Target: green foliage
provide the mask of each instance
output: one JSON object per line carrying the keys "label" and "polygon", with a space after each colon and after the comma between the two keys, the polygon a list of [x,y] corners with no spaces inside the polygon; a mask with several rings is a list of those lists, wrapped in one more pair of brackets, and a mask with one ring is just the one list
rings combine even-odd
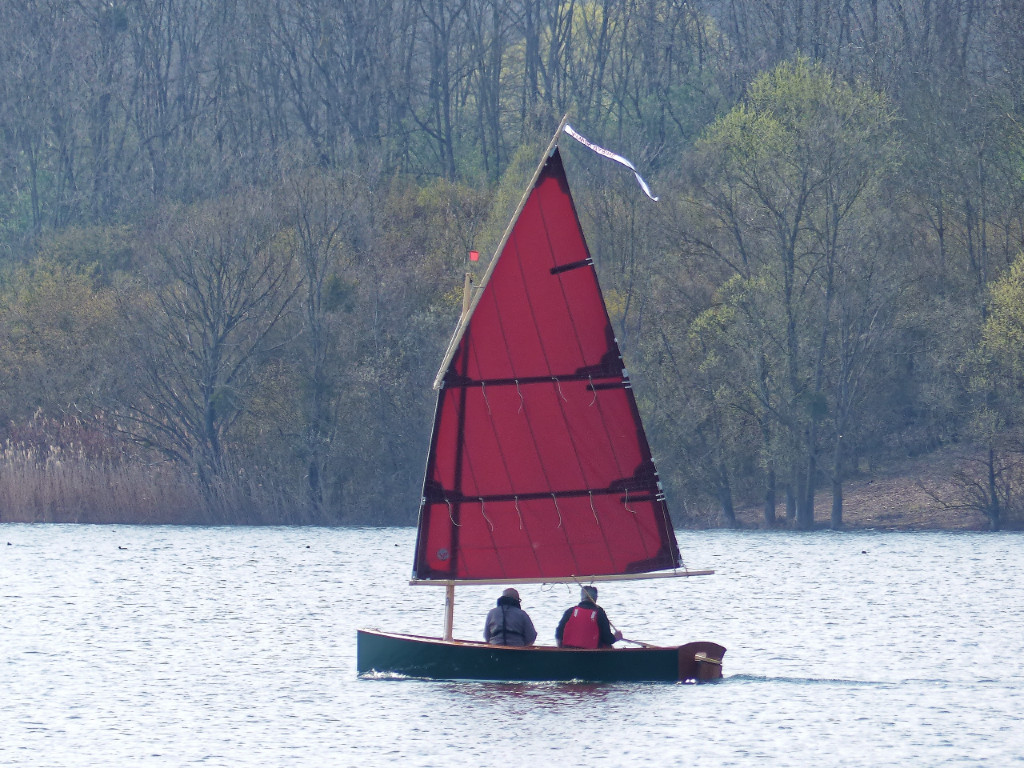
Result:
{"label": "green foliage", "polygon": [[1024,255],[1017,258],[1006,272],[990,289],[989,311],[982,327],[979,346],[961,362],[969,381],[969,391],[972,395],[970,428],[973,436],[989,446],[1024,445],[1024,441],[1019,436],[1024,428],[1024,407],[1020,395],[1024,382],[1024,309]]}
{"label": "green foliage", "polygon": [[826,439],[832,446],[833,477],[841,475],[840,436],[850,428],[856,409],[865,402],[864,370],[882,338],[878,328],[867,334],[873,318],[891,318],[897,273],[878,248],[879,192],[897,167],[899,150],[892,136],[893,116],[885,98],[873,90],[844,83],[822,66],[801,58],[756,77],[745,101],[711,125],[697,145],[705,178],[702,193],[709,212],[700,246],[713,261],[723,262],[731,271],[715,294],[721,304],[695,324],[704,344],[716,352],[704,358],[728,363],[703,369],[721,383],[713,386],[717,403],[752,416],[745,426],[747,442],[760,444],[771,465],[784,466],[787,476],[804,478],[802,525],[812,525],[810,496],[816,465]]}
{"label": "green foliage", "polygon": [[324,302],[326,311],[348,313],[355,308],[355,297],[357,286],[351,282],[336,274],[332,274],[326,280]]}
{"label": "green foliage", "polygon": [[93,226],[72,226],[45,236],[39,248],[40,255],[57,263],[84,268],[94,268],[99,276],[108,284],[115,273],[128,271],[133,265],[135,242],[131,228],[124,225],[97,225]]}
{"label": "green foliage", "polygon": [[993,284],[990,293],[989,312],[982,331],[982,351],[986,359],[990,360],[1001,374],[1018,382],[1024,382],[1024,252],[1014,260],[1007,272]]}
{"label": "green foliage", "polygon": [[0,383],[0,408],[12,422],[23,420],[40,408],[48,415],[55,416],[69,410],[74,413],[87,412],[103,395],[117,374],[117,315],[112,291],[97,282],[94,269],[39,258],[8,273],[0,286],[0,325],[5,331],[0,337],[0,366],[6,372]]}
{"label": "green foliage", "polygon": [[[289,521],[410,520],[434,403],[429,385],[461,305],[463,272],[485,270],[557,120],[566,110],[579,131],[632,158],[663,199],[657,206],[639,197],[629,173],[575,145],[563,146],[569,175],[621,345],[633,369],[669,488],[690,500],[761,495],[769,468],[812,484],[842,476],[845,445],[872,455],[923,449],[944,440],[1011,436],[1021,420],[1021,266],[1011,263],[1024,245],[1024,138],[1020,119],[1024,50],[1005,9],[980,14],[973,4],[899,6],[878,15],[869,0],[829,4],[774,4],[769,25],[759,3],[734,4],[727,18],[702,2],[411,3],[371,0],[358,15],[345,3],[213,6],[157,0],[149,4],[6,3],[0,13],[9,43],[0,52],[0,410],[11,420],[101,406],[120,417],[169,380],[165,399],[192,395],[221,430],[235,488],[206,489],[221,500],[297,499]],[[213,315],[215,272],[168,272],[165,256],[186,258],[189,248],[228,265],[278,254],[295,259],[296,294],[258,343],[230,336],[226,355],[249,349],[240,380],[213,377],[197,396]],[[216,230],[216,210],[241,207],[247,195],[265,202],[246,225],[262,248],[248,248],[244,234],[190,240],[154,211],[187,210],[194,230]],[[171,454],[186,420],[148,412],[151,443]],[[484,257],[477,267],[465,264],[470,247]],[[308,485],[319,472],[322,499]]]}
{"label": "green foliage", "polygon": [[[31,197],[28,191],[20,188],[13,184],[0,188],[0,263],[11,260],[15,253],[15,245],[23,242],[32,231],[33,226]],[[0,185],[4,178],[0,175]]]}

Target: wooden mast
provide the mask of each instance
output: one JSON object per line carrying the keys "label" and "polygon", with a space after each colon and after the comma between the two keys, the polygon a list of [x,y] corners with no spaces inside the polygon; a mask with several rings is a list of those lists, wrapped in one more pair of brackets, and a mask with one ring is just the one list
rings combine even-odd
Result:
{"label": "wooden mast", "polygon": [[[445,599],[445,613],[443,639],[450,642],[453,638],[453,627],[455,592],[455,581],[444,582],[446,588]],[[460,325],[466,318],[469,313],[472,299],[472,275],[467,269],[464,280],[464,292]]]}

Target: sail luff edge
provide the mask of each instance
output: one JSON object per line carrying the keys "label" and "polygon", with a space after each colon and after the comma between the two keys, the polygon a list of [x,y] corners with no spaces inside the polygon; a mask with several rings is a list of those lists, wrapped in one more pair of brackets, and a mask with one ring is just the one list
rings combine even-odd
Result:
{"label": "sail luff edge", "polygon": [[434,390],[440,389],[446,372],[453,358],[455,350],[462,338],[484,289],[488,282],[500,256],[536,184],[545,165],[558,144],[558,140],[562,133],[569,117],[567,112],[563,117],[540,161],[509,223],[479,284],[475,288],[473,299],[468,311],[464,312],[449,344],[433,385]]}

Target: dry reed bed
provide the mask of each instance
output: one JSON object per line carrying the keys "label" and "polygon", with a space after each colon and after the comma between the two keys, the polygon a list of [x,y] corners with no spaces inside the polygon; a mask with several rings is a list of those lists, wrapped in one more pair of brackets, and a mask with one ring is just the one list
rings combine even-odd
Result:
{"label": "dry reed bed", "polygon": [[0,522],[24,522],[126,524],[262,524],[308,522],[296,519],[295,505],[285,495],[266,488],[259,482],[236,477],[218,483],[216,487],[204,489],[195,477],[180,467],[167,462],[146,463],[95,457],[76,447],[8,445],[0,453]]}

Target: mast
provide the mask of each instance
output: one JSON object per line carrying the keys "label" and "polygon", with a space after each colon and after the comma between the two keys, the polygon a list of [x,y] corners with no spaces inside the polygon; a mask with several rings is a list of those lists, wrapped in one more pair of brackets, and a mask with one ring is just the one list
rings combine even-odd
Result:
{"label": "mast", "polygon": [[[453,629],[455,594],[455,581],[449,581],[444,583],[446,588],[445,599],[445,613],[443,639],[450,642],[453,638]],[[460,323],[464,321],[468,315],[472,296],[472,276],[468,270],[465,274],[463,302]]]}
{"label": "mast", "polygon": [[450,581],[445,583],[446,588],[445,605],[445,614],[443,640],[450,641],[453,639],[453,625],[455,592],[455,581]]}

